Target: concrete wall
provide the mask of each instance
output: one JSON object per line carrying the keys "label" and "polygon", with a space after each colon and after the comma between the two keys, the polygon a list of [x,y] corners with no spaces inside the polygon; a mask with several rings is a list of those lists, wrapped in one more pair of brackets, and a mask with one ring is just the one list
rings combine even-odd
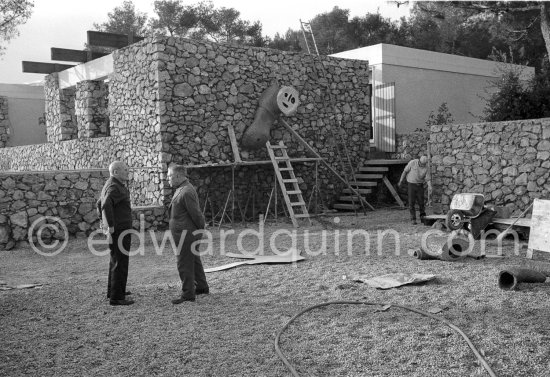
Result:
{"label": "concrete wall", "polygon": [[0,84],[0,96],[7,97],[8,101],[8,114],[11,127],[8,141],[6,146],[16,146],[46,143],[46,128],[42,118],[44,117],[45,109],[44,90],[44,86],[34,86],[15,84]]}

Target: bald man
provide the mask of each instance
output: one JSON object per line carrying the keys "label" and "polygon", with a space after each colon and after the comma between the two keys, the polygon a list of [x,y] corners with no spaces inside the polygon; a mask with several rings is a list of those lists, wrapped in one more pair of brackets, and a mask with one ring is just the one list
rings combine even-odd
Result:
{"label": "bald man", "polygon": [[122,236],[124,231],[132,228],[132,217],[129,192],[125,185],[128,180],[129,174],[128,166],[123,161],[114,161],[109,167],[110,178],[106,182],[102,190],[101,195],[97,203],[98,212],[102,221],[102,225],[108,237],[110,252],[110,259],[108,281],[107,296],[110,300],[110,305],[130,305],[134,303],[132,300],[127,300],[125,296],[130,293],[126,291],[127,278],[128,274],[129,256],[131,237],[128,233]]}
{"label": "bald man", "polygon": [[411,221],[413,225],[417,225],[416,218],[416,211],[415,206],[418,202],[420,221],[426,216],[424,200],[424,183],[428,182],[428,190],[430,194],[432,190],[431,181],[431,176],[427,165],[428,159],[426,156],[422,156],[418,159],[414,159],[409,162],[405,168],[398,183],[401,186],[406,178],[408,186],[408,202],[410,213]]}

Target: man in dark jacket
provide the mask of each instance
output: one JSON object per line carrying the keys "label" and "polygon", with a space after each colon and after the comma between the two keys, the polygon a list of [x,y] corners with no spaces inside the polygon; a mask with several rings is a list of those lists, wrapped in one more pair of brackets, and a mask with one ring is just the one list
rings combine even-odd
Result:
{"label": "man in dark jacket", "polygon": [[123,235],[123,232],[132,228],[132,218],[129,192],[124,183],[128,180],[129,170],[127,165],[121,161],[115,161],[109,167],[110,177],[106,182],[102,190],[100,198],[97,202],[97,208],[101,218],[101,225],[107,235],[109,241],[110,257],[107,296],[110,300],[110,305],[132,305],[134,301],[125,299],[125,295],[130,294],[130,292],[126,292],[126,287],[128,274],[129,254],[131,239],[131,235],[127,233]]}
{"label": "man in dark jacket", "polygon": [[201,234],[192,234],[197,230],[205,229],[205,220],[199,205],[198,196],[195,189],[188,179],[185,166],[175,165],[168,168],[168,179],[170,186],[176,189],[169,207],[169,228],[176,245],[181,246],[177,251],[177,267],[182,284],[182,292],[179,298],[172,300],[172,304],[180,304],[186,301],[195,301],[196,295],[209,293],[209,289],[199,253],[198,247]]}

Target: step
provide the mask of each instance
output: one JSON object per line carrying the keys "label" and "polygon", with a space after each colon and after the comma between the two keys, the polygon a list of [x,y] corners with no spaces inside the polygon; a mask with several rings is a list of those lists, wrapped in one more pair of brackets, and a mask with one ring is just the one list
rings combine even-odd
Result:
{"label": "step", "polygon": [[384,172],[388,172],[389,170],[389,168],[388,167],[380,166],[363,166],[359,168],[359,172],[364,173],[369,173]]}
{"label": "step", "polygon": [[406,165],[409,161],[410,160],[398,159],[374,159],[370,160],[366,160],[365,165]]}
{"label": "step", "polygon": [[287,193],[287,195],[295,195],[303,193],[300,191],[302,190],[288,190]]}
{"label": "step", "polygon": [[270,148],[273,149],[286,149],[288,148],[284,145],[270,145]]}
{"label": "step", "polygon": [[277,156],[276,156],[273,158],[277,161],[289,161],[289,157]]}
{"label": "step", "polygon": [[294,217],[299,218],[308,218],[310,217],[309,214],[305,213],[307,214],[295,214]]}
{"label": "step", "polygon": [[377,182],[362,181],[358,181],[356,182],[349,182],[352,187],[375,187],[378,185]]}
{"label": "step", "polygon": [[361,209],[361,205],[357,204],[358,205],[352,204],[344,204],[336,203],[338,204],[334,204],[333,207],[334,209],[351,210],[356,210]]}
{"label": "step", "polygon": [[279,168],[279,171],[291,171],[294,169],[291,167],[288,167],[284,168]]}
{"label": "step", "polygon": [[[354,191],[356,191],[360,194],[366,195],[372,193],[372,190],[370,189],[357,189]],[[353,191],[348,188],[345,188],[342,192],[346,194],[355,194]]]}
{"label": "step", "polygon": [[373,180],[377,179],[381,179],[385,176],[382,174],[354,174],[355,179],[369,179]]}
{"label": "step", "polygon": [[291,179],[283,179],[283,181],[282,179],[283,183],[296,183],[299,181],[295,178]]}
{"label": "step", "polygon": [[300,206],[305,205],[305,202],[301,201],[299,202],[293,202],[289,203],[292,204],[290,205],[294,207],[296,206]]}
{"label": "step", "polygon": [[356,196],[351,195],[347,196],[341,196],[339,197],[339,201],[350,202],[360,203],[358,197]]}

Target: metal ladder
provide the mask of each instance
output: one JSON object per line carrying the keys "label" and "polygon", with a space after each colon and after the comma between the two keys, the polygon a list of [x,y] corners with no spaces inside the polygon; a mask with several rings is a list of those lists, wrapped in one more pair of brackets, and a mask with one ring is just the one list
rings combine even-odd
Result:
{"label": "metal ladder", "polygon": [[[267,141],[266,146],[276,174],[288,211],[294,227],[299,228],[298,219],[305,218],[311,226],[311,220],[296,177],[287,152],[286,147],[281,140],[278,145],[271,145],[269,141]],[[276,155],[276,151],[280,151],[280,155]],[[286,185],[292,186],[289,189]],[[299,211],[301,213],[296,213],[295,211]],[[285,165],[280,166],[281,163]]]}

